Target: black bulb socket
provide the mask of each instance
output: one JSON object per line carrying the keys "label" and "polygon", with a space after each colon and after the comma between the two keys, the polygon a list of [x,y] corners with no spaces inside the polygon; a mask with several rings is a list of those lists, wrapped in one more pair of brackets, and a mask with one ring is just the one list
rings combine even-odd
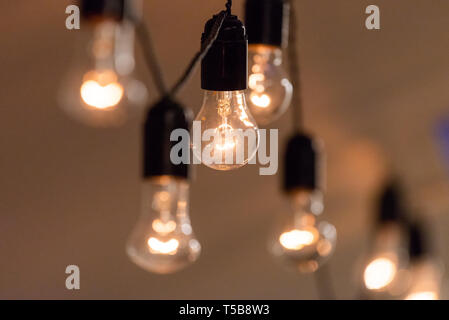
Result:
{"label": "black bulb socket", "polygon": [[81,16],[86,20],[94,22],[106,20],[122,21],[124,19],[125,15],[127,0],[81,0],[80,4],[80,8]]}
{"label": "black bulb socket", "polygon": [[[225,91],[246,90],[248,79],[248,42],[245,27],[236,15],[228,15],[224,20],[223,24],[215,41],[202,61],[201,70],[201,86],[203,90],[216,91]],[[218,16],[216,15],[206,23],[204,31],[202,35],[201,43],[202,49],[206,45],[206,41]]]}
{"label": "black bulb socket", "polygon": [[179,141],[170,141],[170,136],[175,129],[182,129],[189,130],[189,124],[192,119],[191,112],[184,108],[176,102],[169,98],[165,98],[149,109],[144,126],[143,138],[143,155],[144,159],[143,168],[143,178],[149,178],[163,176],[170,176],[188,179],[189,168],[188,164],[173,164],[170,158],[172,147],[176,145]]}
{"label": "black bulb socket", "polygon": [[260,44],[279,47],[286,47],[288,43],[289,19],[290,5],[288,1],[280,0],[247,0],[245,6],[245,24],[247,31],[249,44]]}
{"label": "black bulb socket", "polygon": [[303,133],[297,133],[288,140],[285,157],[284,170],[284,191],[289,192],[298,189],[314,190],[318,188],[318,149],[316,142],[309,136]]}
{"label": "black bulb socket", "polygon": [[403,208],[402,201],[402,196],[400,188],[397,182],[393,181],[389,181],[379,195],[378,204],[378,223],[381,224],[392,222],[400,223],[404,218]]}
{"label": "black bulb socket", "polygon": [[416,223],[410,223],[409,228],[409,254],[410,260],[415,261],[421,259],[429,254],[429,245],[427,235],[424,230],[424,226],[415,222]]}

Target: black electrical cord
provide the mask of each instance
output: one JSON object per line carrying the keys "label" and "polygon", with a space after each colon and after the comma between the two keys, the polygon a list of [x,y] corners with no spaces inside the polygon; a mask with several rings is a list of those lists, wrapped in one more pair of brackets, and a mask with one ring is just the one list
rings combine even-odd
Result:
{"label": "black electrical cord", "polygon": [[299,53],[297,49],[298,44],[297,41],[297,28],[298,28],[296,12],[295,0],[290,0],[290,24],[289,37],[288,56],[289,70],[291,81],[293,88],[292,104],[293,114],[292,120],[295,131],[301,131],[303,124],[303,114],[301,90],[301,81],[299,63]]}
{"label": "black electrical cord", "polygon": [[231,13],[232,5],[232,0],[227,0],[226,6],[227,12],[230,16]]}
{"label": "black electrical cord", "polygon": [[140,19],[138,20],[134,19],[136,27],[136,32],[139,39],[146,63],[151,72],[154,81],[157,88],[159,92],[162,96],[166,96],[168,94],[168,90],[164,80],[163,74],[155,52],[153,42],[148,28],[146,24]]}
{"label": "black electrical cord", "polygon": [[222,25],[225,19],[228,15],[230,11],[230,7],[228,7],[228,3],[233,1],[228,1],[227,6],[227,11],[221,11],[216,18],[214,24],[208,37],[205,42],[205,44],[199,52],[195,56],[190,63],[186,70],[170,91],[170,96],[175,96],[180,90],[188,81],[191,77],[201,61],[206,55],[214,42],[218,36]]}
{"label": "black electrical cord", "polygon": [[148,28],[144,22],[134,16],[130,16],[130,20],[134,22],[136,26],[137,35],[139,39],[145,58],[147,64],[150,70],[157,89],[162,96],[175,96],[190,79],[199,64],[206,55],[219,34],[222,25],[226,17],[231,14],[232,0],[227,0],[226,5],[226,10],[221,11],[217,16],[215,22],[209,35],[201,49],[194,57],[191,61],[186,70],[172,88],[169,90],[165,84],[162,71],[161,70],[160,65],[156,56],[150,33]]}

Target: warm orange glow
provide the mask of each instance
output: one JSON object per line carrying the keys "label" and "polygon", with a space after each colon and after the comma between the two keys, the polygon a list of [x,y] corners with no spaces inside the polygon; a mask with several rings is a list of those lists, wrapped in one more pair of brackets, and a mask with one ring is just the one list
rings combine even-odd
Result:
{"label": "warm orange glow", "polygon": [[117,75],[112,71],[107,71],[101,72],[91,71],[85,75],[83,84],[80,89],[81,97],[86,104],[97,109],[107,109],[116,106],[121,100],[124,94],[124,90],[121,84],[117,82]]}
{"label": "warm orange glow", "polygon": [[176,254],[177,250],[179,246],[179,241],[175,239],[171,239],[167,241],[162,241],[156,238],[152,237],[150,238],[149,238],[147,243],[151,252],[151,253],[160,254],[172,255]]}
{"label": "warm orange glow", "polygon": [[264,93],[261,94],[257,93],[252,92],[254,93],[251,93],[250,98],[251,102],[256,106],[262,108],[266,108],[270,106],[271,102],[271,97]]}
{"label": "warm orange glow", "polygon": [[392,282],[395,277],[397,270],[397,265],[390,259],[383,257],[375,259],[369,263],[364,272],[364,280],[366,288],[370,290],[379,290],[386,287]]}
{"label": "warm orange glow", "polygon": [[236,143],[233,138],[232,133],[233,129],[230,125],[226,124],[222,124],[216,129],[220,136],[221,137],[220,142],[224,142],[222,143],[215,143],[214,148],[218,150],[219,151],[224,151],[234,149],[236,145]]}
{"label": "warm orange glow", "polygon": [[438,300],[438,295],[436,292],[428,291],[424,291],[422,292],[417,292],[411,293],[404,299],[407,300]]}
{"label": "warm orange glow", "polygon": [[157,219],[153,221],[152,226],[153,230],[154,230],[159,233],[163,234],[167,234],[174,231],[176,228],[176,222],[171,220],[167,222],[163,222],[159,219]]}
{"label": "warm orange glow", "polygon": [[280,237],[279,236],[279,241],[284,248],[291,250],[300,250],[304,247],[312,244],[317,241],[318,237],[318,231],[314,228],[304,229],[300,230],[296,229],[286,232],[282,233]]}

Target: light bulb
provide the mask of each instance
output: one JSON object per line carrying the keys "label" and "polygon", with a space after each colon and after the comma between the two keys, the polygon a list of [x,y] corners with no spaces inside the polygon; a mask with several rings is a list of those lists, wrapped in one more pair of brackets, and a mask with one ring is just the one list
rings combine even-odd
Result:
{"label": "light bulb", "polygon": [[392,289],[391,291],[395,293],[395,281],[399,272],[407,262],[406,257],[402,243],[401,232],[400,226],[394,222],[388,222],[382,224],[376,233],[376,237],[374,241],[373,247],[365,265],[363,272],[363,279],[364,287],[369,291],[380,292]]}
{"label": "light bulb", "polygon": [[364,281],[367,289],[372,290],[378,290],[384,288],[390,284],[394,279],[398,270],[397,261],[397,256],[390,257],[386,255],[378,257],[369,262],[364,271]]}
{"label": "light bulb", "polygon": [[201,162],[211,168],[218,170],[232,170],[243,166],[249,162],[256,154],[259,144],[259,130],[254,120],[248,110],[245,99],[245,95],[243,91],[206,91],[205,94],[203,105],[195,120],[201,124],[201,136],[203,141],[199,143],[194,140],[193,147],[193,153]]}
{"label": "light bulb", "polygon": [[270,242],[270,250],[274,256],[279,258],[288,267],[300,272],[314,272],[331,256],[334,250],[336,242],[336,230],[334,226],[324,221],[319,221],[319,216],[323,210],[322,197],[320,191],[300,190],[295,190],[290,196],[290,203],[293,213],[283,219],[279,227],[275,231]]}
{"label": "light bulb", "polygon": [[127,244],[127,252],[132,261],[142,268],[155,273],[164,274],[176,272],[194,262],[200,254],[201,247],[193,232],[188,212],[188,199],[189,187],[186,180],[167,176],[147,179],[143,185],[143,210],[141,216],[130,237]]}
{"label": "light bulb", "polygon": [[94,126],[118,126],[125,122],[131,111],[137,111],[147,100],[147,91],[144,85],[132,77],[135,63],[134,56],[134,26],[128,21],[117,21],[104,19],[95,23],[90,27],[85,28],[93,31],[93,37],[91,32],[87,35],[80,34],[79,37],[84,37],[87,43],[77,43],[76,55],[72,66],[63,82],[60,94],[60,105],[70,116],[86,124]]}
{"label": "light bulb", "polygon": [[409,290],[405,297],[405,300],[438,300],[440,297],[440,285],[442,277],[441,267],[432,262],[429,258],[425,258],[415,262],[413,264],[410,271],[411,283]]}
{"label": "light bulb", "polygon": [[249,75],[247,97],[248,95],[248,107],[258,123],[265,125],[275,120],[283,114],[288,108],[291,101],[293,89],[282,66],[282,50],[278,47],[258,44],[249,46]]}

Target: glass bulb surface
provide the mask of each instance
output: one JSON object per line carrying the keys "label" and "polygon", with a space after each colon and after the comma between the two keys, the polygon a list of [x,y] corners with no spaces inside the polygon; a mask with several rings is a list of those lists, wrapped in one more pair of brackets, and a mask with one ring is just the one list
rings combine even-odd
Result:
{"label": "glass bulb surface", "polygon": [[442,277],[442,269],[439,265],[435,263],[429,258],[425,258],[418,261],[412,263],[410,271],[411,284],[407,293],[405,296],[405,300],[440,300],[440,293]]}
{"label": "glass bulb surface", "polygon": [[362,279],[365,289],[374,292],[378,292],[389,291],[387,295],[396,295],[402,285],[396,282],[399,273],[407,263],[407,259],[402,241],[400,226],[393,222],[389,223],[385,223],[378,229],[371,249],[371,253],[365,261],[367,261],[364,265]]}
{"label": "glass bulb surface", "polygon": [[73,64],[63,81],[59,98],[59,102],[64,111],[71,117],[88,125],[104,127],[122,125],[131,113],[140,110],[147,100],[147,89],[142,83],[132,77],[135,63],[134,56],[134,27],[128,22],[119,23],[111,21],[105,21],[94,25],[93,31],[86,34],[80,33],[79,38],[83,37],[83,41],[77,42]]}
{"label": "glass bulb surface", "polygon": [[279,118],[288,108],[291,102],[293,90],[292,86],[282,66],[282,51],[280,48],[263,45],[249,45],[249,73],[248,90],[247,94],[248,98],[248,106],[251,112],[259,124],[265,125]]}
{"label": "glass bulb surface", "polygon": [[220,170],[232,170],[242,167],[255,157],[259,146],[259,130],[254,119],[247,108],[244,91],[206,91],[205,94],[203,105],[195,120],[194,127],[194,133],[197,124],[201,126],[201,137],[197,140],[194,135],[192,148],[194,156],[207,166],[213,169]]}
{"label": "glass bulb surface", "polygon": [[282,263],[289,268],[302,273],[313,272],[317,270],[332,254],[335,248],[336,240],[336,230],[334,226],[324,221],[319,222],[319,216],[323,209],[321,193],[304,190],[300,190],[293,193],[290,197],[290,203],[293,213],[284,219],[275,230],[274,235],[270,241],[270,250],[275,257],[279,258]]}
{"label": "glass bulb surface", "polygon": [[162,274],[172,273],[184,268],[195,261],[200,255],[201,247],[193,232],[188,213],[188,193],[189,187],[186,181],[166,176],[146,180],[143,185],[143,195],[142,214],[127,243],[127,252],[132,261],[142,268],[151,272]]}

